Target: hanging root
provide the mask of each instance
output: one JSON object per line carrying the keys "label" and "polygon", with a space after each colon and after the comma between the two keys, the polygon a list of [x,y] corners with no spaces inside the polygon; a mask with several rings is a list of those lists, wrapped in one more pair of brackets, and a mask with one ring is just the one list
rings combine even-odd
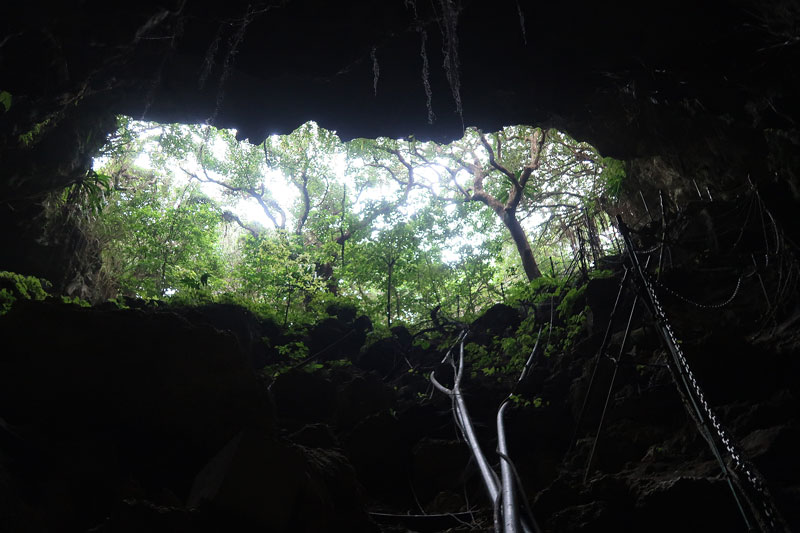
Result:
{"label": "hanging root", "polygon": [[428,124],[433,124],[436,118],[432,107],[432,91],[430,81],[430,77],[429,62],[427,52],[427,41],[428,37],[427,33],[419,19],[416,0],[404,0],[405,7],[413,13],[413,20],[416,27],[416,31],[420,34],[421,41],[420,50],[420,56],[422,60],[422,67],[421,76],[426,97],[426,103]]}
{"label": "hanging root", "polygon": [[248,26],[253,20],[255,15],[263,11],[258,12],[253,10],[249,4],[243,17],[239,20],[239,25],[236,31],[230,38],[228,42],[228,49],[223,62],[222,72],[219,79],[216,99],[215,108],[212,114],[206,121],[207,124],[213,124],[221,108],[224,97],[224,85],[230,75],[239,46],[243,40]]}
{"label": "hanging root", "polygon": [[523,10],[519,0],[516,0],[516,4],[520,25],[523,42],[524,45],[527,46],[527,39],[525,23],[525,19]]}
{"label": "hanging root", "polygon": [[152,27],[162,24],[168,15],[175,18],[174,26],[172,33],[169,37],[169,47],[163,55],[146,95],[141,118],[143,120],[149,111],[154,101],[156,92],[161,83],[165,66],[174,53],[178,40],[182,37],[184,20],[182,13],[184,3],[181,3],[178,9],[173,12],[168,12],[163,16],[157,15],[150,19],[150,21],[137,32],[134,42],[138,42],[147,33],[152,30]]}
{"label": "hanging root", "polygon": [[426,101],[428,124],[433,124],[436,118],[432,107],[432,92],[429,75],[429,63],[427,53],[427,32],[423,29],[420,30],[421,40],[421,46],[420,53],[422,60],[422,71],[421,73],[423,85],[426,96]]}
{"label": "hanging root", "polygon": [[404,4],[406,8],[412,11],[414,20],[416,22],[418,22],[418,13],[417,9],[416,0],[404,0]]}
{"label": "hanging root", "polygon": [[376,52],[376,48],[374,45],[371,49],[370,56],[372,61],[373,75],[373,84],[374,96],[377,96],[377,89],[380,72],[379,65]]}
{"label": "hanging root", "polygon": [[457,33],[458,15],[458,11],[454,5],[455,0],[438,0],[442,11],[442,29],[444,40],[444,60],[443,64],[446,75],[456,106],[456,111],[461,119],[463,128],[463,111],[460,90],[460,79],[459,72],[460,64],[458,56],[458,38]]}
{"label": "hanging root", "polygon": [[198,89],[202,91],[214,65],[216,56],[218,52],[220,42],[223,30],[223,24],[220,24],[218,28],[215,36],[208,48],[204,58],[203,65],[198,81]]}

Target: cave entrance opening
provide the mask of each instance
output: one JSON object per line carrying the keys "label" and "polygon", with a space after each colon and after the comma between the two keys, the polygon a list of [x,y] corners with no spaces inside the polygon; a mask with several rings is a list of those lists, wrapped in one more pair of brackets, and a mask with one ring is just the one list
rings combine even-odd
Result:
{"label": "cave entrance opening", "polygon": [[608,212],[620,192],[625,174],[622,162],[602,157],[595,148],[557,130],[515,125],[491,133],[469,128],[462,138],[447,144],[406,139],[356,139],[344,142],[335,133],[309,121],[287,135],[272,135],[258,143],[238,140],[236,132],[207,126],[145,122],[121,116],[86,179],[49,199],[53,227],[67,220],[82,232],[97,258],[92,299],[99,300],[123,296],[202,302],[212,300],[235,301],[280,315],[282,322],[338,299],[349,299],[389,326],[426,317],[434,306],[453,316],[475,315],[484,307],[507,299],[516,286],[544,276],[562,277],[587,268],[615,248]]}

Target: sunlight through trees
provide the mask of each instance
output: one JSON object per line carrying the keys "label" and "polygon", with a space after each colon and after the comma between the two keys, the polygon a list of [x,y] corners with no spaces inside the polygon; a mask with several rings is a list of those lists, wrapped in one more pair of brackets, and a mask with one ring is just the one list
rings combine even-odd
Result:
{"label": "sunlight through trees", "polygon": [[492,133],[467,128],[463,138],[446,145],[407,139],[358,139],[345,143],[334,133],[309,122],[288,135],[270,137],[258,145],[236,141],[235,132],[207,126],[145,123],[120,116],[118,128],[95,161],[94,175],[104,184],[78,198],[51,199],[51,203],[67,206],[94,202],[94,213],[81,219],[83,231],[94,236],[101,251],[104,299],[122,295],[195,301],[237,301],[286,323],[324,312],[326,303],[343,300],[356,304],[385,326],[424,321],[434,308],[452,318],[476,314],[487,305],[506,300],[509,288],[540,277],[562,275],[579,250],[594,260],[608,248],[606,208],[612,204],[625,174],[622,165],[560,131],[514,125]]}

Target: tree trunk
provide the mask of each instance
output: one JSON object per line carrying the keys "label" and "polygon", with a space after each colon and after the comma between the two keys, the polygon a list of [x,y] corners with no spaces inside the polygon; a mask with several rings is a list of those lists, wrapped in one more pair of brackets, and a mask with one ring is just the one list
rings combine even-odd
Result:
{"label": "tree trunk", "polygon": [[395,304],[394,303],[395,311],[395,316],[399,319],[401,315],[401,302],[398,290],[397,289],[396,285],[393,287]]}
{"label": "tree trunk", "polygon": [[542,276],[534,257],[526,234],[524,230],[514,214],[505,211],[501,217],[511,236],[517,248],[524,270],[529,281],[536,279]]}
{"label": "tree trunk", "polygon": [[395,260],[391,260],[387,262],[388,277],[387,278],[387,298],[386,309],[387,327],[391,327],[391,303],[392,281],[393,268]]}
{"label": "tree trunk", "polygon": [[522,194],[522,187],[512,188],[508,203],[504,205],[483,189],[483,179],[486,175],[478,167],[474,167],[473,172],[475,176],[473,182],[474,192],[471,199],[482,202],[493,210],[502,221],[508,230],[516,246],[528,280],[531,281],[542,276],[534,257],[526,234],[516,216],[516,206]]}

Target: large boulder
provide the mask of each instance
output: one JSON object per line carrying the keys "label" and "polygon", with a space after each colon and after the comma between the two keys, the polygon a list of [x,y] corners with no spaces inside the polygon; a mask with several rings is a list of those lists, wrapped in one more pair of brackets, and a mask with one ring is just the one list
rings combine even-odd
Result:
{"label": "large boulder", "polygon": [[369,416],[377,413],[394,411],[397,406],[395,391],[388,385],[372,374],[366,374],[362,376],[357,376],[340,387],[337,396],[337,408],[336,419],[340,428],[345,429],[351,428]]}
{"label": "large boulder", "polygon": [[357,360],[356,365],[362,369],[375,372],[382,376],[386,376],[390,375],[398,369],[401,365],[405,366],[404,359],[407,355],[407,352],[396,338],[392,337],[386,337],[378,340],[368,346]]}
{"label": "large boulder", "polygon": [[[463,441],[423,438],[413,447],[411,480],[414,489],[421,503],[428,503],[443,491],[460,492],[464,484],[467,470],[470,460],[470,452],[468,447]],[[453,512],[461,510],[456,508],[447,510]]]}
{"label": "large boulder", "polygon": [[513,336],[520,324],[522,319],[519,312],[514,308],[505,304],[499,303],[492,306],[470,325],[471,337],[481,344],[486,344],[494,337]]}
{"label": "large boulder", "polygon": [[352,361],[356,359],[360,350],[366,339],[367,332],[373,329],[371,321],[367,316],[358,316],[355,308],[351,306],[331,304],[326,310],[331,316],[315,325],[310,332],[306,342],[310,355],[316,355],[319,360],[333,360],[344,359]]}
{"label": "large boulder", "polygon": [[244,307],[232,304],[213,303],[197,307],[190,307],[182,310],[183,314],[194,323],[201,324],[207,324],[220,331],[229,332],[235,337],[244,353],[248,354],[254,368],[261,368],[277,354],[274,346],[282,344],[283,337],[279,326],[272,319],[261,319]]}
{"label": "large boulder", "polygon": [[0,360],[0,416],[24,443],[29,457],[17,458],[14,481],[53,527],[81,530],[100,522],[116,499],[126,496],[126,486],[135,481],[139,495],[176,501],[186,496],[196,471],[243,428],[257,428],[268,434],[275,430],[268,394],[251,369],[249,358],[232,334],[193,324],[173,312],[126,310],[109,312],[63,304],[20,302],[0,320],[0,334],[4,347]]}
{"label": "large boulder", "polygon": [[411,461],[411,445],[398,419],[388,412],[384,411],[363,419],[350,433],[343,445],[348,457],[355,467],[359,479],[372,498],[380,501],[394,503],[401,507],[411,505],[411,496],[408,483],[408,477]]}
{"label": "large boulder", "polygon": [[332,381],[320,372],[307,372],[303,370],[294,370],[278,376],[272,386],[271,391],[274,396],[278,416],[285,425],[301,427],[303,423],[323,422],[328,421],[335,413],[337,404],[336,393],[336,388]]}

